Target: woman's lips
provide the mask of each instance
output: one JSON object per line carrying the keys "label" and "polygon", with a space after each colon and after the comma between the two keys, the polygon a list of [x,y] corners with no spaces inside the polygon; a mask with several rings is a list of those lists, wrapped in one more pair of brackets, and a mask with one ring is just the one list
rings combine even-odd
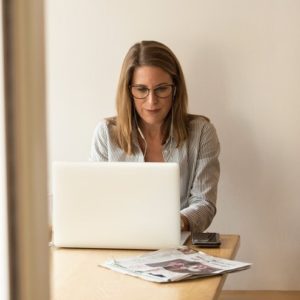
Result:
{"label": "woman's lips", "polygon": [[161,110],[159,109],[147,109],[146,111],[149,113],[154,113],[152,114],[157,113]]}

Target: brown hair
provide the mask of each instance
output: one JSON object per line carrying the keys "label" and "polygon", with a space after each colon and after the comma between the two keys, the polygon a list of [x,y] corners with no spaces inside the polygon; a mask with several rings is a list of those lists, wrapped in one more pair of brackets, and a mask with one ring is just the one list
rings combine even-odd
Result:
{"label": "brown hair", "polygon": [[176,88],[176,93],[173,100],[172,109],[167,116],[163,126],[166,138],[170,131],[171,123],[173,121],[173,135],[178,147],[188,138],[187,117],[187,104],[188,100],[186,86],[184,76],[179,61],[170,49],[162,43],[155,41],[143,41],[133,45],[129,50],[123,62],[122,66],[117,90],[116,101],[117,116],[109,121],[115,124],[115,135],[116,141],[120,148],[124,150],[129,155],[135,152],[132,141],[132,135],[133,129],[136,125],[134,120],[135,108],[129,90],[135,68],[141,66],[154,66],[159,67],[170,75]]}

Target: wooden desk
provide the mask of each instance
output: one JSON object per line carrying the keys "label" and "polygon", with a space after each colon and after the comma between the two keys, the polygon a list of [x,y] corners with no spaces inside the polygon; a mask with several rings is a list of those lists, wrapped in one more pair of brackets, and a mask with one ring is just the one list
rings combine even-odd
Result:
{"label": "wooden desk", "polygon": [[[169,283],[156,283],[150,282],[134,277],[109,270],[97,265],[113,257],[118,258],[139,255],[146,251],[128,250],[110,250],[88,249],[57,249],[53,248],[51,252],[51,256],[52,300],[127,300],[166,300],[170,299],[174,300],[193,299],[210,300],[218,298],[227,275],[221,275],[181,282]],[[224,258],[233,259],[238,251],[239,245],[239,236],[235,235],[221,235],[222,245],[220,249],[200,249],[208,254]]]}

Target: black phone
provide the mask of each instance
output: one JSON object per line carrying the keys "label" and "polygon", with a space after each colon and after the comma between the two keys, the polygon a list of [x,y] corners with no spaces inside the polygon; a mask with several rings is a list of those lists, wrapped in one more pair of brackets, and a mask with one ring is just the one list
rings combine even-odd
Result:
{"label": "black phone", "polygon": [[220,236],[219,233],[211,232],[207,232],[203,233],[192,233],[192,244],[195,245],[202,247],[211,248],[215,248],[220,246],[221,244]]}

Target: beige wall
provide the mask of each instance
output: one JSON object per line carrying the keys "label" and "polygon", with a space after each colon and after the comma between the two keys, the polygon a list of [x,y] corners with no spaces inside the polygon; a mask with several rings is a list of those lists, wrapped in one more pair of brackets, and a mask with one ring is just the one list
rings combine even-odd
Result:
{"label": "beige wall", "polygon": [[99,119],[114,114],[114,96],[121,63],[128,47],[138,40],[151,39],[162,41],[172,48],[180,60],[186,76],[190,99],[190,112],[208,115],[217,128],[222,147],[221,160],[222,172],[219,191],[218,213],[210,230],[216,230],[222,233],[236,233],[241,235],[241,247],[237,259],[254,262],[251,270],[229,275],[224,289],[260,289],[279,290],[300,289],[299,277],[300,261],[299,215],[300,143],[300,0],[239,0],[215,1],[137,0],[117,1],[52,0],[47,3],[48,31],[48,82],[49,160],[88,160],[92,132]]}

